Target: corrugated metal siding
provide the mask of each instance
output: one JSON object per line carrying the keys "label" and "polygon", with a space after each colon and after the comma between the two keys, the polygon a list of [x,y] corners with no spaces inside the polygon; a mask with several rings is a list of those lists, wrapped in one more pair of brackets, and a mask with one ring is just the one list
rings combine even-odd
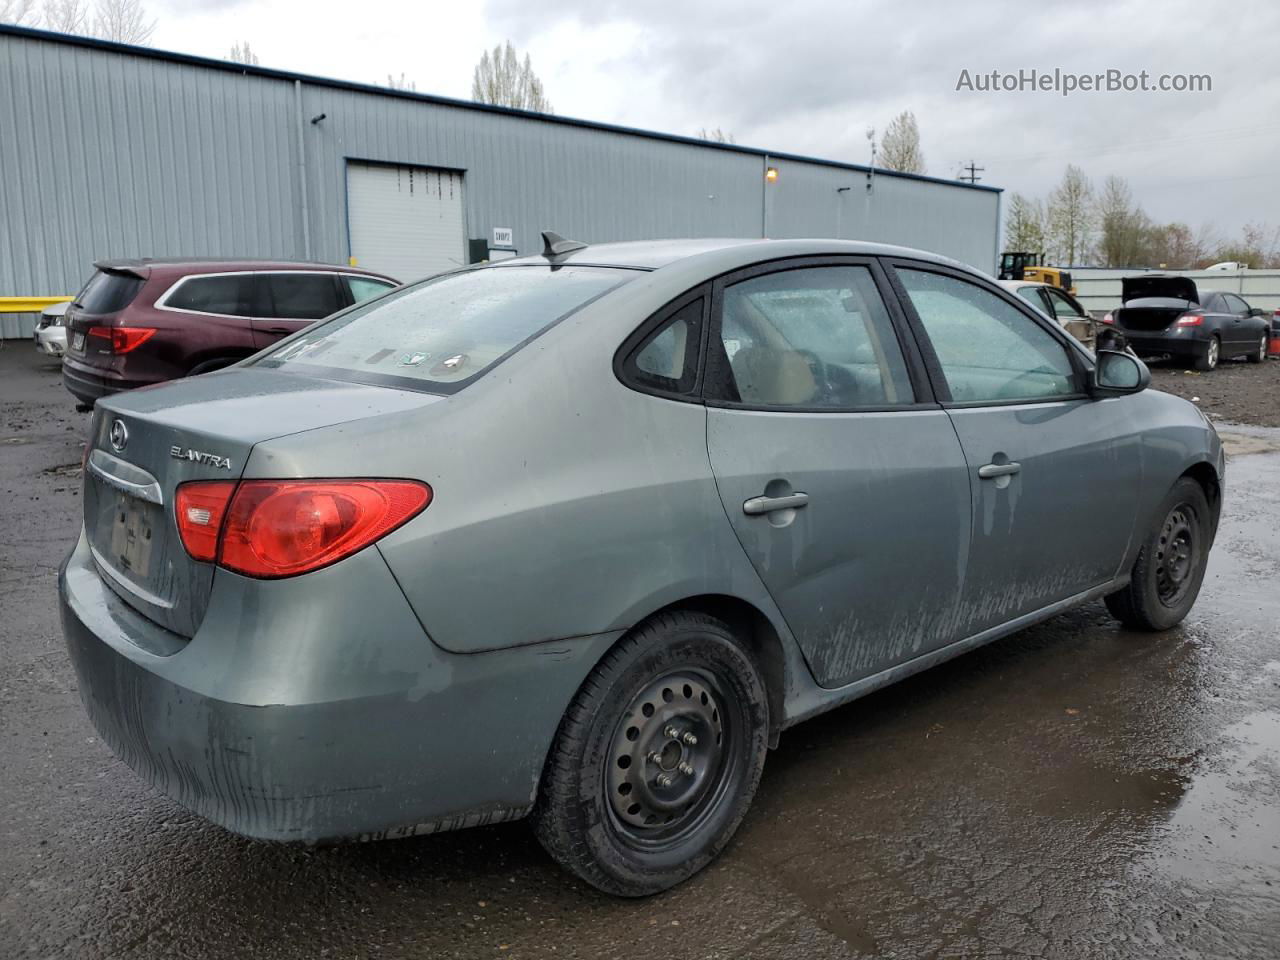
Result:
{"label": "corrugated metal siding", "polygon": [[132,256],[304,257],[303,200],[298,163],[298,129],[302,129],[312,258],[343,264],[349,255],[345,169],[348,158],[463,171],[467,236],[489,238],[494,227],[512,227],[520,252],[537,251],[542,228],[590,241],[696,236],[760,236],[766,198],[770,237],[843,236],[920,246],[990,270],[996,254],[998,193],[878,174],[869,198],[860,171],[781,159],[779,182],[765,187],[762,157],[712,147],[302,82],[299,115],[293,79],[237,72],[0,32],[0,295],[57,295],[78,291],[98,258]]}

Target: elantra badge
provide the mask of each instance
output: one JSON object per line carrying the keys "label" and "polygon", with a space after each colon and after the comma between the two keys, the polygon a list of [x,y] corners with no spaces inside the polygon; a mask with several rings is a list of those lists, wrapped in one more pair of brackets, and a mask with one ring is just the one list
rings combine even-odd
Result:
{"label": "elantra badge", "polygon": [[170,449],[170,456],[176,459],[185,460],[207,466],[231,470],[232,464],[230,458],[219,455],[173,445]]}

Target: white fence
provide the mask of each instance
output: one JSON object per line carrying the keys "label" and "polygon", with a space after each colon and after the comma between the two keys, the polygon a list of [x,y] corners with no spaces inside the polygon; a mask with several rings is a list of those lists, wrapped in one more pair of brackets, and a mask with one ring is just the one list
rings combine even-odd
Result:
{"label": "white fence", "polygon": [[1070,270],[1077,297],[1090,312],[1099,315],[1120,305],[1121,278],[1149,273],[1169,273],[1192,278],[1199,289],[1229,292],[1239,294],[1252,306],[1262,308],[1269,313],[1280,308],[1280,270],[1184,271],[1166,271],[1136,268],[1127,269],[1073,268]]}

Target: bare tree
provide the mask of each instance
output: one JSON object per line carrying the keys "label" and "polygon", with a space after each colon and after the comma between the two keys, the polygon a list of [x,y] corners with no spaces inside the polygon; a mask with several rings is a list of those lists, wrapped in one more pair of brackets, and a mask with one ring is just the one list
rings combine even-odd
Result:
{"label": "bare tree", "polygon": [[405,74],[402,72],[398,78],[389,73],[387,79],[387,85],[390,89],[416,92],[416,82],[406,78]]}
{"label": "bare tree", "polygon": [[1012,251],[1027,252],[1044,252],[1046,244],[1045,209],[1040,201],[1016,192],[1011,195],[1005,228],[1005,249]]}
{"label": "bare tree", "polygon": [[0,0],[0,22],[23,26],[36,26],[39,20],[35,0]]}
{"label": "bare tree", "polygon": [[149,18],[141,0],[98,0],[92,32],[95,36],[108,40],[135,45],[146,45],[150,40],[156,26],[156,21]]}
{"label": "bare tree", "polygon": [[521,64],[509,39],[504,45],[495,46],[492,52],[485,51],[473,73],[472,99],[479,102],[545,113],[555,113],[545,94],[542,82],[533,71],[528,53]]}
{"label": "bare tree", "polygon": [[83,35],[89,33],[89,5],[83,0],[46,0],[44,7],[44,28],[62,33]]}
{"label": "bare tree", "polygon": [[1047,219],[1049,246],[1054,260],[1064,265],[1082,264],[1089,254],[1095,223],[1092,185],[1081,169],[1069,164],[1061,182],[1050,194],[1047,207]]}
{"label": "bare tree", "polygon": [[1244,225],[1239,240],[1219,244],[1212,258],[1218,262],[1231,261],[1242,263],[1254,269],[1273,267],[1280,265],[1280,230],[1271,231],[1263,224],[1252,223]]}
{"label": "bare tree", "polygon": [[260,65],[260,58],[251,50],[249,42],[246,40],[245,42],[233,44],[229,52],[227,59],[239,63],[247,65]]}
{"label": "bare tree", "polygon": [[1100,233],[1097,255],[1105,267],[1123,267],[1143,265],[1152,247],[1153,224],[1140,207],[1134,205],[1130,189],[1125,179],[1113,175],[1106,178],[1097,206],[1096,218]]}
{"label": "bare tree", "polygon": [[880,164],[883,168],[902,172],[925,173],[925,160],[920,144],[920,135],[916,119],[911,111],[904,111],[893,119],[888,126],[881,141],[880,148],[881,157]]}
{"label": "bare tree", "polygon": [[704,127],[699,130],[697,135],[700,139],[718,143],[723,143],[732,144],[736,143],[735,137],[731,132],[727,132],[718,127],[711,129]]}

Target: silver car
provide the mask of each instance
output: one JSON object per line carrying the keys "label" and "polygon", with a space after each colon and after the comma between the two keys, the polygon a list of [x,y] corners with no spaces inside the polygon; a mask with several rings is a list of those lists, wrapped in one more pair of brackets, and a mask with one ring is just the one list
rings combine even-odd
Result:
{"label": "silver car", "polygon": [[1160,631],[1181,622],[1196,599],[1217,524],[1225,460],[1215,431],[1191,403],[1147,389],[1147,369],[1129,354],[1090,354],[1049,319],[971,268],[912,250],[840,241],[676,241],[587,246],[548,234],[545,254],[442,275],[346,310],[227,370],[98,402],[91,425],[83,533],[60,573],[61,612],[83,699],[96,728],[124,761],[184,806],[243,835],[280,840],[395,837],[526,817],[557,860],[595,886],[619,895],[646,895],[687,879],[724,849],[749,806],[770,747],[795,723],[1096,597],[1130,628]]}
{"label": "silver car", "polygon": [[35,347],[38,352],[55,357],[61,357],[66,353],[67,343],[67,329],[65,325],[65,314],[71,302],[61,302],[45,308],[42,312],[33,333]]}

